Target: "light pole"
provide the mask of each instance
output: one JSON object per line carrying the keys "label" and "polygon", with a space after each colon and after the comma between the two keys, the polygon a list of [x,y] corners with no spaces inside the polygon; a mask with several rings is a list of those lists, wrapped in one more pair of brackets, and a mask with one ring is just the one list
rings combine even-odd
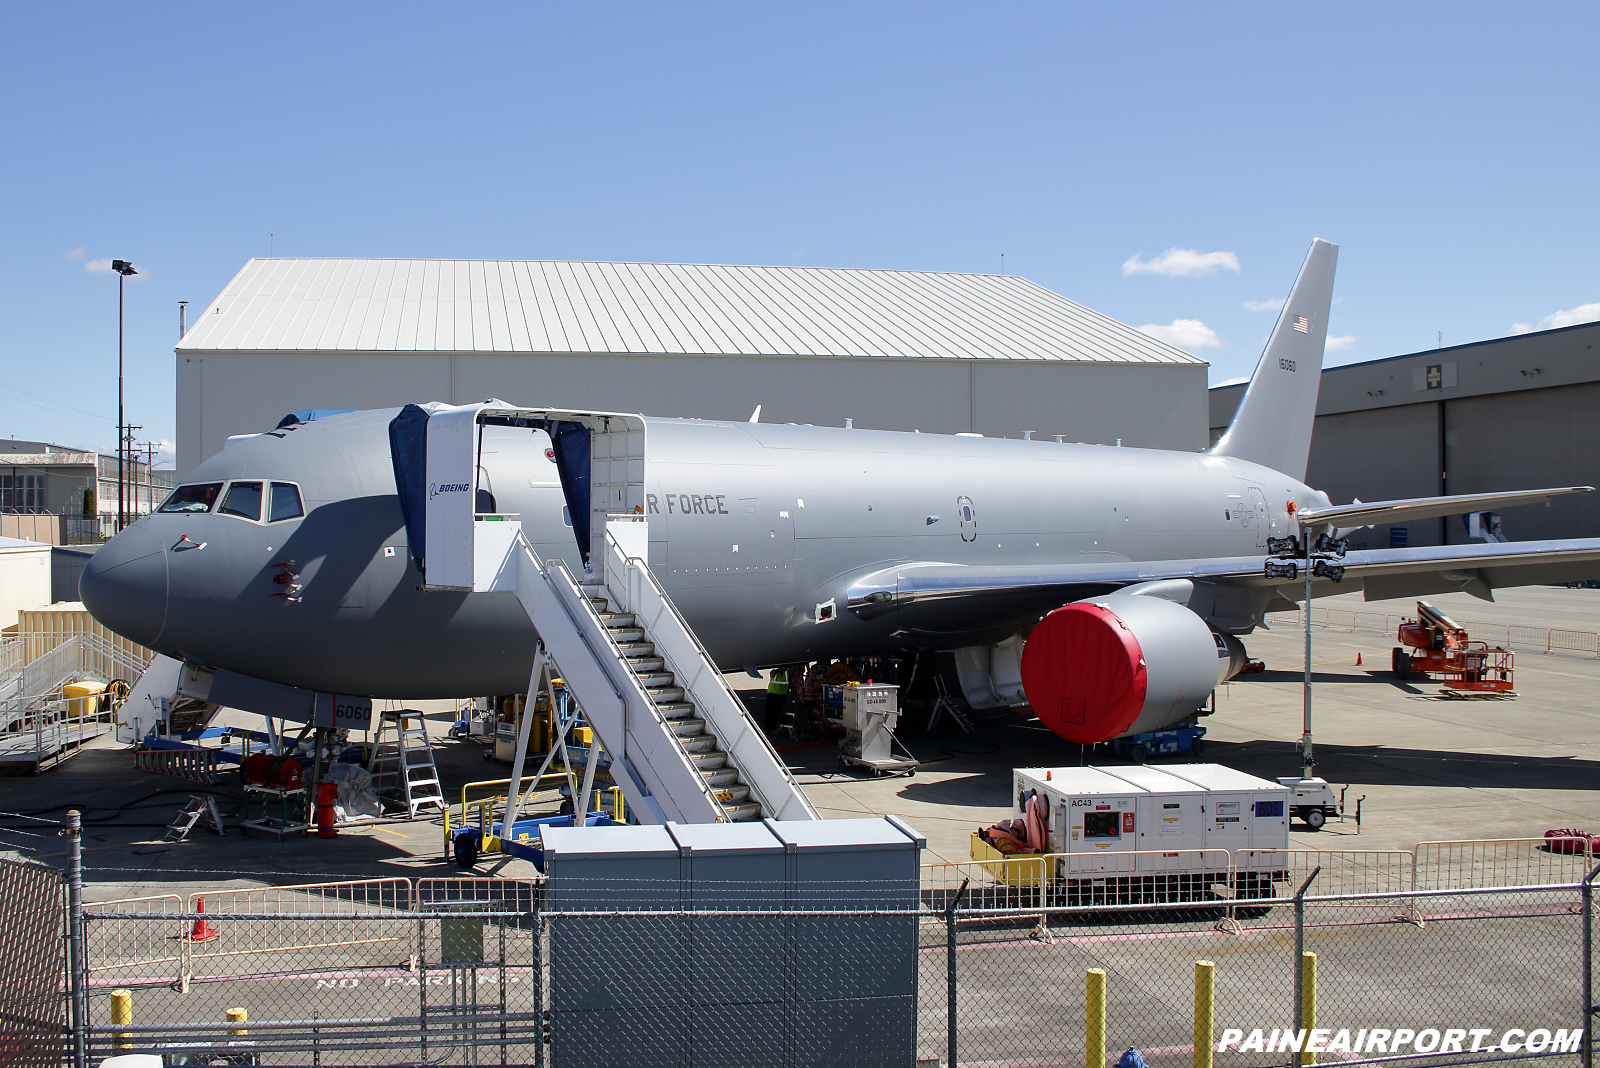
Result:
{"label": "light pole", "polygon": [[138,273],[130,261],[115,259],[111,267],[119,276],[119,325],[118,348],[118,514],[117,531],[121,531],[125,525],[126,517],[124,466],[124,445],[123,441],[124,417],[123,355],[124,347],[124,284],[127,277]]}

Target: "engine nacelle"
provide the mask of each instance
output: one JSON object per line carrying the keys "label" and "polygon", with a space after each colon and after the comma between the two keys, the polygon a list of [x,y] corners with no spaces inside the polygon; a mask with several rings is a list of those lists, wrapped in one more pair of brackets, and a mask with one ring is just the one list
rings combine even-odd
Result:
{"label": "engine nacelle", "polygon": [[1128,734],[1159,729],[1194,714],[1206,701],[1233,658],[1199,616],[1181,605],[1153,596],[1115,594],[1069,604],[1048,614],[1032,632],[1022,653],[1022,679],[1031,707],[1045,725],[1067,740],[1093,745]]}

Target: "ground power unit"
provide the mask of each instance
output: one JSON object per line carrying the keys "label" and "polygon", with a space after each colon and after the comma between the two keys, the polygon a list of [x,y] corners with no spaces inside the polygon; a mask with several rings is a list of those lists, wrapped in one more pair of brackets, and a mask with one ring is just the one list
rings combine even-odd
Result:
{"label": "ground power unit", "polygon": [[1057,904],[1154,903],[1276,897],[1273,885],[1288,879],[1281,851],[1288,848],[1290,792],[1285,786],[1213,763],[1166,766],[1031,768],[1014,770],[1013,802],[1017,816],[1025,820],[1035,795],[1045,802],[1046,898]]}

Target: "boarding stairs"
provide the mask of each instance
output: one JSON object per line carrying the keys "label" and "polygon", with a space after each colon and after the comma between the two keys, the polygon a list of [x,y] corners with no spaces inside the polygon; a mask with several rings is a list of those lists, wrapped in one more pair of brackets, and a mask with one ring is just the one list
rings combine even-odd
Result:
{"label": "boarding stairs", "polygon": [[404,710],[382,711],[377,737],[368,764],[375,790],[404,802],[409,818],[415,819],[421,810],[432,807],[444,812],[447,808],[425,723],[420,713]]}
{"label": "boarding stairs", "polygon": [[693,698],[677,681],[634,613],[611,610],[610,592],[603,584],[582,587],[591,604],[625,659],[628,669],[638,680],[681,747],[721,806],[727,821],[760,820],[765,814],[760,802],[752,799],[750,786],[742,779],[737,763],[733,762],[701,715]]}
{"label": "boarding stairs", "polygon": [[[397,419],[390,432],[403,440],[396,463],[408,525],[423,518],[424,590],[513,593],[541,640],[527,692],[538,693],[543,673],[554,667],[611,761],[611,772],[635,817],[644,823],[707,823],[757,819],[810,820],[821,818],[790,771],[724,680],[721,672],[647,566],[649,532],[643,490],[645,429],[639,418],[622,414],[523,409],[492,400],[478,405],[429,407],[422,439]],[[581,582],[560,559],[542,560],[523,534],[519,515],[477,513],[475,493],[483,425],[540,426],[562,438],[556,459],[585,490],[575,498],[562,480],[572,514],[590,519],[576,526],[587,564]],[[520,781],[526,736],[520,738],[512,783]],[[520,804],[513,789],[507,799],[507,819],[512,821]],[[428,485],[469,491],[424,493]]]}
{"label": "boarding stairs", "polygon": [[791,772],[756,725],[646,565],[647,529],[643,515],[611,516],[605,532],[605,556],[598,574],[580,584],[560,560],[541,561],[521,533],[520,524],[478,524],[480,539],[499,538],[505,548],[487,547],[489,578],[479,588],[514,590],[539,635],[545,651],[613,763],[613,772],[631,808],[643,822],[710,823],[762,819],[799,820],[820,818]]}

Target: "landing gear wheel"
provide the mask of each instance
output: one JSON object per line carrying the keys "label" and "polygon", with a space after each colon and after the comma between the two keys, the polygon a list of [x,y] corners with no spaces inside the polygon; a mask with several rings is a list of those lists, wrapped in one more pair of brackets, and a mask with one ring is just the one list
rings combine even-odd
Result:
{"label": "landing gear wheel", "polygon": [[1410,678],[1411,657],[1409,653],[1402,647],[1395,647],[1392,651],[1392,670],[1396,678],[1403,680]]}
{"label": "landing gear wheel", "polygon": [[1149,755],[1146,745],[1139,743],[1130,747],[1128,751],[1128,755],[1131,760],[1140,763],[1145,763]]}
{"label": "landing gear wheel", "polygon": [[1203,739],[1197,738],[1192,742],[1191,753],[1196,757],[1200,756],[1204,750],[1204,744]]}
{"label": "landing gear wheel", "polygon": [[480,851],[480,844],[475,834],[461,834],[454,839],[454,858],[457,865],[463,869],[472,869],[476,864]]}
{"label": "landing gear wheel", "polygon": [[1306,813],[1305,822],[1312,831],[1320,831],[1326,822],[1326,814],[1320,809],[1311,809]]}

